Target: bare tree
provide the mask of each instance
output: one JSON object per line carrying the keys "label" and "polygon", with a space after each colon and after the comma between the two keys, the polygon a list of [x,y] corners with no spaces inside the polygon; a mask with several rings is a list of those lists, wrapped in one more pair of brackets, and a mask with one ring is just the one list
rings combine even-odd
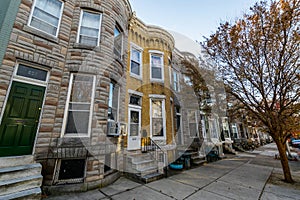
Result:
{"label": "bare tree", "polygon": [[206,40],[204,47],[217,63],[227,86],[227,91],[243,104],[245,108],[257,118],[265,126],[275,142],[278,148],[281,160],[285,181],[289,182],[293,182],[288,162],[285,143],[290,133],[299,127],[297,117],[299,113],[299,99],[300,91],[299,68],[300,20],[300,0],[279,0],[281,1],[261,2],[257,3],[250,9],[250,13],[246,14],[232,25],[228,22],[221,24],[217,31]]}

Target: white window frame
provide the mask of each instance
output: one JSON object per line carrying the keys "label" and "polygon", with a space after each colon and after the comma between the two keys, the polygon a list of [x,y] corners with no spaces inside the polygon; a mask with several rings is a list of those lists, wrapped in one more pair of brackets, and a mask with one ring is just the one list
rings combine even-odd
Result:
{"label": "white window frame", "polygon": [[[150,55],[150,80],[153,82],[164,82],[164,53],[160,51],[155,50],[151,50],[149,51]],[[161,74],[162,78],[161,79],[155,78],[152,77],[152,56],[156,56],[161,57]]]}
{"label": "white window frame", "polygon": [[[121,89],[120,85],[116,82],[112,80],[111,79],[110,85],[113,84],[116,86],[117,86],[118,91],[116,92],[118,93],[117,96],[117,102],[116,115],[117,115],[116,119],[113,120],[108,117],[108,120],[112,121],[119,122],[119,117],[120,101],[120,89]],[[110,87],[109,90],[108,103],[108,107],[111,107],[109,106],[110,94]]]}
{"label": "white window frame", "polygon": [[121,48],[119,53],[117,50],[116,51],[120,54],[118,55],[116,54],[115,49],[116,49],[118,48],[115,48],[115,41],[116,37],[114,34],[114,53],[121,61],[123,57],[123,42],[124,38],[123,35],[123,31],[120,26],[116,23],[114,29],[114,33],[116,28],[118,30],[119,34],[121,37]]}
{"label": "white window frame", "polygon": [[[142,79],[143,67],[143,61],[142,63],[143,57],[142,58],[143,54],[143,49],[140,47],[132,43],[131,42],[130,57],[130,76],[131,76],[138,79]],[[133,59],[132,56],[132,54],[133,56],[132,51],[135,50],[139,52],[140,56],[140,60],[139,64],[140,70],[140,75],[138,75],[134,73],[132,73],[131,68],[131,63]]]}
{"label": "white window frame", "polygon": [[91,133],[92,118],[93,112],[94,103],[95,91],[96,76],[94,75],[86,74],[82,74],[80,73],[81,76],[89,76],[93,77],[93,81],[92,92],[90,110],[89,116],[88,133],[86,134],[65,134],[66,124],[67,126],[68,115],[70,99],[72,91],[72,86],[74,78],[74,74],[75,75],[79,73],[71,73],[70,78],[68,90],[68,92],[66,104],[64,115],[63,124],[61,133],[61,137],[90,137]]}
{"label": "white window frame", "polygon": [[[212,139],[219,139],[219,126],[217,120],[218,119],[214,117],[210,117],[209,120],[210,137]],[[216,136],[217,137],[213,136],[213,133],[215,130]]]}
{"label": "white window frame", "polygon": [[[34,11],[36,7],[36,2],[39,0],[34,0],[34,1],[31,11],[30,16],[28,22],[27,26],[28,24],[28,26],[33,28],[37,30],[52,36],[57,37],[59,32],[62,16],[63,11],[64,7],[64,2],[61,0],[57,0],[60,1],[62,4],[60,12],[59,20],[57,26],[56,34],[54,35],[42,30],[40,30],[40,29],[30,25],[32,21]],[[44,22],[48,24],[48,22],[44,21]]]}
{"label": "white window frame", "polygon": [[[150,99],[150,135],[153,140],[166,140],[166,119],[165,102],[165,96],[163,95],[149,95]],[[162,112],[163,128],[163,136],[153,136],[152,123],[152,101],[154,100],[158,100],[162,101]]]}
{"label": "white window frame", "polygon": [[[199,137],[198,123],[197,110],[187,110],[187,112],[194,112],[195,116],[196,131],[196,136],[191,136],[190,118],[188,117],[189,136],[191,138],[195,138]],[[189,113],[187,113],[187,116],[189,116]]]}
{"label": "white window frame", "polygon": [[[177,70],[173,69],[172,77],[173,83],[173,85],[174,91],[179,92],[180,92],[180,74]],[[177,80],[175,83],[175,74],[177,78]],[[176,83],[178,85],[175,87]]]}
{"label": "white window frame", "polygon": [[236,138],[239,139],[239,133],[238,128],[236,123],[233,123],[231,126],[232,131],[232,135],[235,139],[235,135],[234,136],[235,132],[236,130],[236,135],[237,137]]}
{"label": "white window frame", "polygon": [[182,109],[179,105],[178,108],[179,106],[179,112],[177,112],[177,109],[175,105],[175,113],[176,121],[176,125],[175,125],[177,129],[177,116],[181,117],[180,118],[180,129],[179,127],[180,131],[179,129],[180,133],[180,137],[181,143],[180,145],[184,145],[183,129],[183,124],[182,113]]}
{"label": "white window frame", "polygon": [[95,46],[99,46],[101,33],[102,16],[102,13],[98,12],[94,12],[89,10],[83,9],[81,9],[80,16],[80,20],[78,26],[77,34],[77,38],[76,42],[83,45],[86,45],[91,46],[89,45],[84,43],[80,43],[79,41],[80,37],[80,34],[82,23],[83,12],[86,12],[94,14],[99,14],[100,17],[99,22],[99,30],[98,34],[97,45]]}

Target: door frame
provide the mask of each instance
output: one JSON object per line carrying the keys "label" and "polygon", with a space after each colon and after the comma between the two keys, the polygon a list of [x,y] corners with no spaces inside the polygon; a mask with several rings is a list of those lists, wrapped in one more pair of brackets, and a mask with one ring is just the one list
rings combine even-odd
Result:
{"label": "door frame", "polygon": [[[37,143],[37,138],[41,122],[42,115],[46,97],[48,87],[47,87],[50,75],[50,69],[46,67],[38,66],[28,62],[24,61],[25,62],[17,62],[14,69],[13,76],[10,81],[4,101],[2,109],[0,115],[0,124],[1,124],[8,101],[10,94],[13,82],[18,82],[33,85],[38,86],[45,87],[44,97],[43,97],[40,115],[39,117],[39,121],[37,126],[37,130],[35,134],[34,144],[33,145],[32,154],[30,155],[34,155],[35,151],[36,141]],[[19,64],[20,64],[33,68],[41,69],[45,71],[47,71],[47,76],[45,81],[42,81],[31,78],[26,77],[18,75],[17,76],[17,72],[19,68]]]}
{"label": "door frame", "polygon": [[[142,110],[140,106],[136,106],[130,105],[128,107],[128,127],[127,131],[128,129],[127,140],[127,150],[136,150],[141,149],[141,132],[142,120],[141,122],[142,116]],[[135,111],[139,112],[139,125],[138,136],[137,136],[139,140],[139,147],[135,148],[129,148],[129,142],[130,132],[131,116],[130,118],[131,111]]]}

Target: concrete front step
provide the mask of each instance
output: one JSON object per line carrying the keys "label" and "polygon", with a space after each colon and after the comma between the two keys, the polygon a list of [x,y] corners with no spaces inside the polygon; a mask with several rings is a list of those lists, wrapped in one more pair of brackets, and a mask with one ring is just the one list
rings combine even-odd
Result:
{"label": "concrete front step", "polygon": [[147,160],[151,160],[151,156],[147,153],[139,153],[141,154],[136,154],[128,155],[127,158],[132,162],[138,162]]}
{"label": "concrete front step", "polygon": [[22,200],[24,199],[37,200],[41,199],[41,191],[40,187],[36,187],[31,189],[20,191],[9,194],[4,195],[0,195],[0,200],[8,200],[15,199]]}
{"label": "concrete front step", "polygon": [[36,174],[41,174],[42,167],[40,163],[34,163],[36,164],[31,164],[20,166],[8,167],[4,168],[0,168],[0,181],[4,181],[6,180],[18,178],[22,178],[27,176],[38,175]]}
{"label": "concrete front step", "polygon": [[142,160],[144,161],[132,162],[132,168],[137,169],[135,170],[140,170],[144,168],[154,167],[157,166],[157,162],[153,160]]}
{"label": "concrete front step", "polygon": [[150,174],[155,173],[159,172],[158,171],[158,166],[150,166],[152,167],[143,168],[138,170],[141,177],[143,177]]}
{"label": "concrete front step", "polygon": [[207,162],[206,160],[193,160],[192,163],[194,165],[199,165],[203,164]]}
{"label": "concrete front step", "polygon": [[33,189],[31,188],[36,188],[41,186],[43,177],[39,174],[40,175],[36,175],[28,176],[20,178],[16,178],[4,181],[0,181],[0,195],[6,195],[15,193],[23,191]]}
{"label": "concrete front step", "polygon": [[163,178],[164,176],[165,175],[160,173],[154,172],[156,173],[152,173],[144,176],[140,179],[145,183],[149,183]]}
{"label": "concrete front step", "polygon": [[18,156],[4,157],[0,157],[0,168],[5,168],[9,167],[20,166],[34,163],[34,159],[32,155],[26,155],[24,156]]}

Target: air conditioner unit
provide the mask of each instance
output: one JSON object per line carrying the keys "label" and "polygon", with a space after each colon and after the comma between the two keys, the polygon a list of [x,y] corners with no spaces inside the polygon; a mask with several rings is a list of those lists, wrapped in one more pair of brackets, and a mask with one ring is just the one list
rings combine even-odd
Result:
{"label": "air conditioner unit", "polygon": [[108,120],[107,125],[107,136],[119,136],[120,134],[120,123],[112,120]]}

